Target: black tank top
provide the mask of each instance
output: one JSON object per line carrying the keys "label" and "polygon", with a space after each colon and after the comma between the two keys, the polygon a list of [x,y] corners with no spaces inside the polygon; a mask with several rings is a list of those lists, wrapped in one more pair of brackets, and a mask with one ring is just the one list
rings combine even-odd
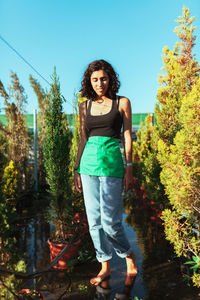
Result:
{"label": "black tank top", "polygon": [[91,108],[92,100],[87,101],[86,106],[87,106],[85,122],[85,125],[88,137],[95,136],[102,136],[120,139],[120,135],[123,122],[122,116],[121,115],[119,111],[119,104],[120,96],[119,98],[118,95],[116,100],[112,100],[112,105],[111,109],[108,113],[101,115],[91,115]]}

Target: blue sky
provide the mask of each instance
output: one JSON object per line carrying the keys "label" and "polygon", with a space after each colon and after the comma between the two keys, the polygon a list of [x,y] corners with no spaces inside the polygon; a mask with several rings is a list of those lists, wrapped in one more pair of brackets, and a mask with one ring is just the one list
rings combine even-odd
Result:
{"label": "blue sky", "polygon": [[[156,94],[158,86],[158,75],[162,66],[162,50],[166,44],[171,50],[178,39],[174,31],[176,24],[175,20],[181,15],[183,5],[189,7],[192,16],[197,16],[194,23],[197,27],[195,33],[197,37],[194,52],[200,62],[200,0],[170,0],[166,1],[156,0],[103,0],[99,1],[95,0],[41,0],[0,0],[0,35],[10,44],[49,81],[55,65],[60,81],[62,93],[67,100],[64,106],[65,113],[72,113],[72,101],[74,92],[79,90],[82,76],[85,69],[90,62],[96,59],[104,59],[110,62],[118,73],[121,83],[119,94],[127,97],[131,100],[133,113],[148,112],[153,112],[156,99]],[[31,87],[29,80],[29,73],[38,80],[44,89],[49,89],[48,84],[41,78],[10,49],[0,40],[0,78],[6,88],[10,85],[10,70],[16,72],[28,97],[27,113],[31,113],[38,108],[37,99]],[[0,97],[0,107],[3,107],[3,99]]]}

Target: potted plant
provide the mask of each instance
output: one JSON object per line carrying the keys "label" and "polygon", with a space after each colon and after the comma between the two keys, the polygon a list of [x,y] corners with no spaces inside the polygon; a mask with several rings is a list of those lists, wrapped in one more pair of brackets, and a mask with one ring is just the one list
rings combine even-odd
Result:
{"label": "potted plant", "polygon": [[[47,176],[46,178],[49,185],[51,198],[50,199],[49,219],[53,224],[55,229],[51,237],[48,242],[50,246],[51,255],[51,259],[55,258],[66,244],[66,243],[71,237],[74,231],[73,227],[76,222],[75,218],[76,208],[72,205],[69,166],[69,155],[71,143],[71,134],[67,126],[66,117],[63,112],[63,102],[64,100],[60,92],[60,85],[55,71],[54,70],[53,81],[48,97],[49,108],[46,112],[46,127],[47,135],[43,147],[45,167]],[[67,259],[76,255],[80,241],[76,240],[75,245],[71,245],[69,251],[75,251],[76,253],[68,255]],[[58,263],[60,268],[67,268],[66,264],[62,261]]]}

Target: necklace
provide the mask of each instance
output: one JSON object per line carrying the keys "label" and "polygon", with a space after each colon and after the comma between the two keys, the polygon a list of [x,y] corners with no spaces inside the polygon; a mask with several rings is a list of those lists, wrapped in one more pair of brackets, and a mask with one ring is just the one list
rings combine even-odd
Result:
{"label": "necklace", "polygon": [[[103,106],[102,108],[101,106],[101,109],[104,108],[103,102],[104,104],[104,99],[99,99],[95,101],[97,102],[95,103],[97,103]],[[103,112],[101,111],[98,112],[99,115],[103,115]]]}
{"label": "necklace", "polygon": [[96,115],[103,115],[105,114],[105,110],[104,112],[106,105],[107,107],[107,102],[106,104],[105,99],[98,99],[94,101],[94,105],[95,103],[96,105],[95,109]]}
{"label": "necklace", "polygon": [[95,101],[99,104],[100,104],[104,103],[104,99],[100,99]]}

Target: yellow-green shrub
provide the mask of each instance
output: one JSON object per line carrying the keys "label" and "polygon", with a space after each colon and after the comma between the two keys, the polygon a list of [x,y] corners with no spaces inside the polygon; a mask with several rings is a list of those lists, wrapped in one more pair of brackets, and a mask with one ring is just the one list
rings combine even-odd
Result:
{"label": "yellow-green shrub", "polygon": [[18,172],[13,161],[11,160],[8,166],[4,169],[3,180],[3,190],[2,188],[3,198],[11,205],[17,204],[16,203],[17,194],[18,186]]}
{"label": "yellow-green shrub", "polygon": [[[169,198],[172,208],[163,212],[163,219],[165,223],[165,230],[167,239],[174,245],[174,248],[178,256],[183,255],[189,258],[191,254],[199,259],[200,259],[200,239],[199,241],[200,229],[200,78],[196,85],[194,85],[192,91],[183,99],[179,117],[182,128],[176,135],[174,140],[174,144],[169,147],[168,151],[165,151],[165,147],[161,141],[159,145],[160,149],[159,153],[162,164],[161,180],[165,187],[166,192]],[[200,283],[196,280],[200,273],[200,265],[194,276],[195,282],[200,288]]]}

